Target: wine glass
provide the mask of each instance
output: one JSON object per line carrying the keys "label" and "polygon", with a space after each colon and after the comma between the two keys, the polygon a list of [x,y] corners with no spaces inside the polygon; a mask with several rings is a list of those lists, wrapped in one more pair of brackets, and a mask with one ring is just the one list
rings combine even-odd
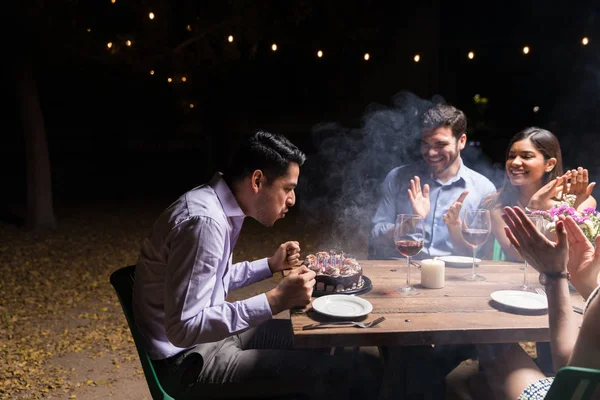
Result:
{"label": "wine glass", "polygon": [[472,273],[464,277],[466,280],[475,281],[484,281],[486,278],[476,273],[476,250],[487,241],[489,237],[491,229],[491,220],[489,210],[483,209],[474,209],[470,210],[466,210],[462,222],[462,234],[464,239],[473,249],[473,254]]}
{"label": "wine glass", "polygon": [[424,222],[421,216],[413,214],[397,214],[394,232],[394,239],[397,250],[407,259],[407,273],[406,284],[404,287],[397,289],[397,292],[407,295],[415,295],[420,293],[410,284],[410,263],[411,257],[417,255],[423,247],[424,243]]}
{"label": "wine glass", "polygon": [[[541,215],[537,214],[527,214],[528,218],[532,221],[538,231],[544,235],[547,236],[546,222],[545,218]],[[536,292],[536,290],[528,284],[528,278],[527,274],[529,265],[525,259],[524,264],[524,271],[523,284],[517,287],[511,288],[514,290],[519,290],[529,292]]]}

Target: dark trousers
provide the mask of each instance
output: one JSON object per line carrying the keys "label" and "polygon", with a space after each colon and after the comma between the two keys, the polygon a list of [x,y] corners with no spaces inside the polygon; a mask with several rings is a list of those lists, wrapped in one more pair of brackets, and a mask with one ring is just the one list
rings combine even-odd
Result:
{"label": "dark trousers", "polygon": [[381,360],[361,354],[357,357],[345,354],[331,356],[327,350],[297,350],[293,348],[293,334],[290,320],[273,319],[258,327],[215,343],[196,346],[168,359],[156,362],[160,378],[168,392],[177,398],[229,398],[233,399],[254,398],[356,399],[377,399],[382,373]]}

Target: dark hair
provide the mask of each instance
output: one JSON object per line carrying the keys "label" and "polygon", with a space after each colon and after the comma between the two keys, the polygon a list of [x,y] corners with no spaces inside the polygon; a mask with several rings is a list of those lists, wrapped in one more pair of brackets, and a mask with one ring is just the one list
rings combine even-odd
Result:
{"label": "dark hair", "polygon": [[[514,143],[527,139],[531,141],[535,147],[543,156],[546,161],[552,158],[557,160],[556,164],[552,170],[544,174],[542,184],[543,185],[558,177],[563,175],[562,162],[562,156],[559,142],[555,135],[547,130],[536,127],[528,127],[515,135],[511,140],[508,146],[505,157],[505,161],[507,160],[511,149]],[[505,176],[502,188],[496,193],[489,196],[487,200],[484,200],[484,205],[488,208],[510,206],[516,206],[518,195],[518,190],[511,184],[505,170]]]}
{"label": "dark hair", "polygon": [[302,152],[284,136],[263,131],[257,131],[242,142],[235,153],[231,162],[224,172],[224,178],[229,185],[250,175],[256,170],[260,170],[266,175],[268,185],[279,177],[286,175],[290,162],[294,162],[301,166],[304,162],[306,158],[305,154]]}
{"label": "dark hair", "polygon": [[435,129],[439,127],[450,127],[454,136],[458,139],[462,135],[466,133],[467,123],[465,115],[461,110],[449,105],[437,104],[424,113],[421,120],[421,131],[427,131]]}

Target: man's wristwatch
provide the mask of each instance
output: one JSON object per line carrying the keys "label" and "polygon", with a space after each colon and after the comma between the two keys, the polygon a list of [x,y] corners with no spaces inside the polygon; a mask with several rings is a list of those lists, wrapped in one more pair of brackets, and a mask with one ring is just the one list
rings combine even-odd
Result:
{"label": "man's wristwatch", "polygon": [[568,272],[561,272],[557,273],[540,273],[539,276],[539,281],[541,285],[545,285],[549,283],[549,281],[553,280],[562,279],[566,279],[570,282],[570,273]]}

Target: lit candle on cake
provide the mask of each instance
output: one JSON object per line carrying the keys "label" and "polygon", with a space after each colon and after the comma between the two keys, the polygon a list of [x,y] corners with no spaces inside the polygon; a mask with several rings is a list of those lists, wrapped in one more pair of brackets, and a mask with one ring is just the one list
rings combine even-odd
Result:
{"label": "lit candle on cake", "polygon": [[438,289],[444,287],[445,279],[445,265],[444,261],[439,260],[435,259],[427,259],[420,261],[421,265],[421,285],[427,288]]}

